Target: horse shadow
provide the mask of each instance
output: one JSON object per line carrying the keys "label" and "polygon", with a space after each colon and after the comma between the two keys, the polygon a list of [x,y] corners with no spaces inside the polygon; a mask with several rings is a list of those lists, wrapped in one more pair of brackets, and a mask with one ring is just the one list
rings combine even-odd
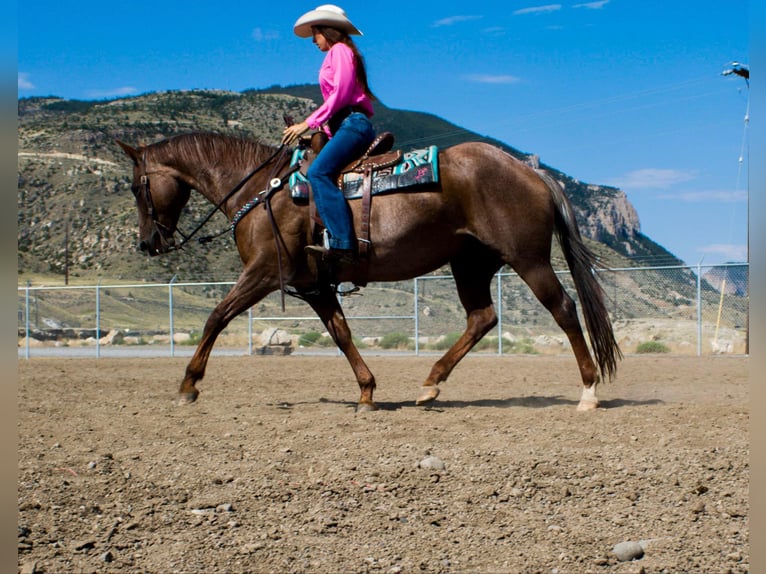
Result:
{"label": "horse shadow", "polygon": [[[416,405],[414,400],[410,401],[390,402],[376,402],[379,411],[396,411],[404,409],[412,409],[441,412],[451,409],[480,408],[517,408],[536,409],[560,406],[567,406],[576,407],[579,401],[568,398],[561,395],[541,396],[527,396],[513,397],[505,399],[449,400],[439,400],[431,405],[421,406]],[[648,406],[665,404],[665,401],[656,398],[643,400],[618,398],[614,399],[601,400],[599,409],[614,409],[619,408]],[[357,406],[356,402],[321,398],[315,403],[341,405],[354,410]],[[309,402],[301,403],[279,403],[278,408],[290,408],[302,404],[311,404]]]}

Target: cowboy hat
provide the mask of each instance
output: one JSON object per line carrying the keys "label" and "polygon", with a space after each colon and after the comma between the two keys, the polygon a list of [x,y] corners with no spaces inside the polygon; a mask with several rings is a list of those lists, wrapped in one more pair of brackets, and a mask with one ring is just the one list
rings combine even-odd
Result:
{"label": "cowboy hat", "polygon": [[345,32],[350,35],[363,35],[361,31],[354,26],[348,18],[344,10],[336,5],[326,4],[308,12],[301,16],[294,24],[294,31],[296,35],[302,38],[307,38],[312,37],[312,26],[329,26]]}

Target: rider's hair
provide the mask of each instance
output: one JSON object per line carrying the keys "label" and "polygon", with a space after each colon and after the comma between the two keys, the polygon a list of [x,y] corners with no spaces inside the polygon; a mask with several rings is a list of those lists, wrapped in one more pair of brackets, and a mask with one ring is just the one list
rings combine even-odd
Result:
{"label": "rider's hair", "polygon": [[330,26],[324,26],[318,25],[313,27],[317,31],[322,34],[331,46],[340,42],[345,44],[352,50],[355,60],[355,71],[357,81],[363,89],[367,96],[374,100],[376,99],[369,86],[367,76],[364,58],[351,37],[345,32]]}

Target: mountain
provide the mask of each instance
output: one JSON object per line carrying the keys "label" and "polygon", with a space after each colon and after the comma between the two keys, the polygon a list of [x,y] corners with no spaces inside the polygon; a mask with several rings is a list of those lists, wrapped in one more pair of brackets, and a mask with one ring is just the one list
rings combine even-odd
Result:
{"label": "mountain", "polygon": [[738,269],[736,273],[732,273],[728,266],[715,266],[706,271],[702,276],[705,281],[717,291],[726,295],[732,295],[746,297],[748,294],[748,276],[744,274]]}
{"label": "mountain", "polygon": [[[176,134],[210,130],[277,144],[283,128],[283,114],[303,119],[321,98],[317,85],[305,85],[233,92],[203,90],[158,92],[134,97],[95,101],[68,100],[54,97],[19,99],[18,104],[18,274],[22,277],[41,274],[77,277],[94,281],[102,278],[168,281],[175,273],[187,280],[234,280],[241,269],[235,246],[227,235],[213,242],[151,259],[136,251],[136,212],[130,188],[131,164],[115,142],[119,139],[131,144],[148,144]],[[541,165],[563,183],[574,207],[583,233],[606,264],[614,267],[682,264],[674,255],[641,233],[638,215],[621,189],[584,183],[547,165]],[[484,141],[502,148],[521,160],[538,163],[535,156],[520,151],[502,142],[476,134],[431,114],[391,109],[378,101],[374,120],[377,130],[394,132],[398,146],[406,150],[433,144],[444,147],[467,141]],[[206,215],[211,205],[194,193],[180,225],[189,229]],[[228,223],[217,213],[205,229],[205,233],[225,229]]]}

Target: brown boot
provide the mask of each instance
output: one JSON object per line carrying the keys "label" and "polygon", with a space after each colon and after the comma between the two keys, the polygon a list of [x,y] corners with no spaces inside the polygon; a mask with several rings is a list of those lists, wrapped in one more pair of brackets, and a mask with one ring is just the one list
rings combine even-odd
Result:
{"label": "brown boot", "polygon": [[354,265],[357,261],[356,253],[352,250],[336,249],[328,249],[320,245],[306,245],[304,251],[308,254],[326,261],[332,262],[343,265]]}

